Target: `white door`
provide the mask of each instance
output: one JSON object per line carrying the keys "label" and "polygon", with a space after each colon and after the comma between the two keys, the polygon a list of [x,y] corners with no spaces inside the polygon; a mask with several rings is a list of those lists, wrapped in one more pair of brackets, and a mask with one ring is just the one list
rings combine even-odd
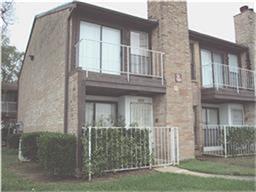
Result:
{"label": "white door", "polygon": [[120,74],[120,70],[121,62],[120,64],[121,59],[121,55],[120,50],[121,52],[120,41],[120,30],[115,29],[107,27],[102,27],[102,72],[105,73],[116,74]]}
{"label": "white door", "polygon": [[79,61],[79,66],[86,70],[98,72],[100,71],[100,29],[100,25],[98,25],[86,22],[81,21],[80,24],[80,32]]}
{"label": "white door", "polygon": [[213,85],[212,67],[212,65],[211,52],[207,50],[203,49],[201,49],[201,57],[202,73],[202,83],[203,87],[212,87]]}

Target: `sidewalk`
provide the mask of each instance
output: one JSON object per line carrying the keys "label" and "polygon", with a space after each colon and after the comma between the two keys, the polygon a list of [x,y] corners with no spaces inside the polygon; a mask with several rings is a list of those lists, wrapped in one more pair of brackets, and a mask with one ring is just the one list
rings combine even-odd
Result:
{"label": "sidewalk", "polygon": [[167,167],[155,168],[155,170],[160,172],[171,173],[184,174],[196,176],[205,177],[212,177],[228,179],[238,180],[249,181],[256,181],[256,177],[252,176],[241,176],[223,175],[212,174],[197,172],[191,171],[177,167],[171,166]]}

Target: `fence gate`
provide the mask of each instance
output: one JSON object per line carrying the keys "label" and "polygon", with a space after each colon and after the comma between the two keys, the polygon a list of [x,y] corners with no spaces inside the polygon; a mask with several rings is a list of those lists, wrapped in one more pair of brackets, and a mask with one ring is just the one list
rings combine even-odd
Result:
{"label": "fence gate", "polygon": [[100,174],[104,172],[126,170],[146,168],[150,168],[160,166],[175,165],[179,163],[179,149],[178,128],[164,127],[131,127],[127,128],[115,127],[110,128],[106,127],[89,127],[84,129],[83,130],[83,151],[84,170],[88,175],[90,181],[92,174]]}
{"label": "fence gate", "polygon": [[174,165],[179,164],[179,145],[178,128],[162,127],[154,127],[153,131],[152,146],[152,150],[153,160],[152,165],[156,167],[157,166],[161,166]]}

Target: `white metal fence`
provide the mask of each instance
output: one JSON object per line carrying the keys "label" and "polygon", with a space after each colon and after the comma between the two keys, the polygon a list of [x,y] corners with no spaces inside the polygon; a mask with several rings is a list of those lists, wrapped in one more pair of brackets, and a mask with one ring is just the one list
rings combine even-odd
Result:
{"label": "white metal fence", "polygon": [[223,88],[233,88],[237,90],[237,92],[242,89],[251,90],[255,90],[255,71],[237,67],[235,67],[218,63],[210,63],[202,66],[203,86],[206,87],[215,87],[216,89]]}
{"label": "white metal fence", "polygon": [[204,138],[203,153],[209,155],[222,156],[226,157],[231,156],[248,155],[255,154],[256,152],[256,127],[254,126],[248,126],[240,125],[242,126],[220,125],[205,125],[203,128]]}
{"label": "white metal fence", "polygon": [[83,139],[84,153],[83,158],[85,174],[88,174],[90,180],[93,175],[102,172],[116,171],[149,168],[160,166],[175,165],[179,163],[179,141],[178,128],[160,127],[149,128],[139,127],[122,128],[118,127],[111,128],[105,127],[89,127],[83,129]]}
{"label": "white metal fence", "polygon": [[76,65],[87,71],[120,75],[122,74],[127,75],[127,80],[129,81],[131,75],[143,76],[148,77],[152,77],[162,79],[162,84],[164,79],[163,72],[164,64],[163,59],[164,53],[158,51],[152,50],[120,44],[115,44],[107,42],[99,41],[88,39],[82,39],[75,45],[76,53]]}

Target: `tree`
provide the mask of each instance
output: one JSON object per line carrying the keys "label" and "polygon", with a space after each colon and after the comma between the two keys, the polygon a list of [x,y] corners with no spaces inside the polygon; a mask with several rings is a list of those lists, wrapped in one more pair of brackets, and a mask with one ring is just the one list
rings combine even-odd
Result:
{"label": "tree", "polygon": [[2,2],[1,5],[1,15],[2,25],[2,29],[1,27],[2,34],[6,32],[9,25],[13,24],[13,12],[14,2],[12,1],[7,1],[9,2],[5,1],[7,2]]}
{"label": "tree", "polygon": [[21,66],[24,53],[18,51],[15,46],[13,46],[9,45],[9,38],[4,35],[2,35],[2,60],[1,71],[2,81],[5,82],[13,82],[17,81],[19,72]]}
{"label": "tree", "polygon": [[1,27],[2,36],[1,34],[2,40],[2,47],[1,74],[1,78],[3,82],[13,82],[17,81],[24,53],[18,51],[15,46],[11,46],[10,43],[9,39],[7,35],[9,25],[13,24],[13,1],[9,2],[5,2],[1,3],[1,11],[2,29]]}

